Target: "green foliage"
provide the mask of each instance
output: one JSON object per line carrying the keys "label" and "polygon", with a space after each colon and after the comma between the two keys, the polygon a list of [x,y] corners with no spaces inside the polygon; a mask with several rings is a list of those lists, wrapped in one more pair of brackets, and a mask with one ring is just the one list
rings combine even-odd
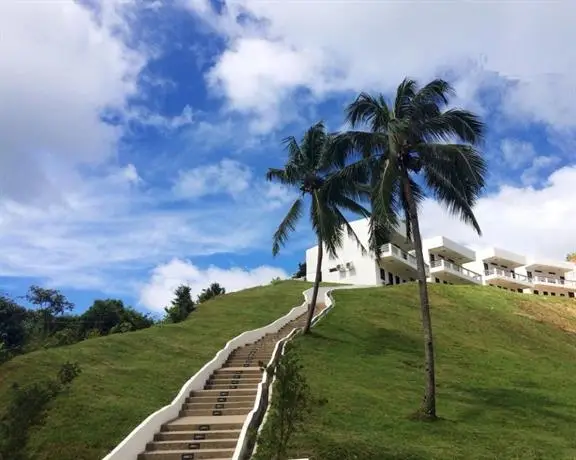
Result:
{"label": "green foliage", "polygon": [[19,350],[24,346],[26,339],[26,335],[25,321],[28,315],[26,309],[15,302],[6,296],[0,295],[0,340],[3,344],[6,353],[8,349],[12,352]]}
{"label": "green foliage", "polygon": [[38,314],[42,322],[42,332],[43,338],[46,338],[52,330],[54,317],[62,314],[66,311],[70,311],[74,308],[74,304],[68,301],[64,295],[59,291],[55,289],[48,289],[35,285],[31,285],[25,298],[35,306]]}
{"label": "green foliage", "polygon": [[571,252],[573,253],[568,253],[566,256],[566,261],[576,263],[576,252]]}
{"label": "green foliage", "polygon": [[203,289],[201,293],[199,294],[197,299],[197,303],[202,303],[215,297],[226,294],[226,289],[218,283],[213,283],[207,288]]}
{"label": "green foliage", "polygon": [[81,373],[79,364],[66,362],[58,371],[56,379],[47,379],[35,382],[22,387],[16,384],[12,387],[12,394],[6,411],[0,420],[0,459],[13,460],[27,460],[31,458],[25,451],[25,447],[31,428],[42,423],[45,417],[47,405]]}
{"label": "green foliage", "polygon": [[99,299],[94,301],[93,305],[80,316],[81,328],[81,332],[82,336],[87,336],[90,331],[97,330],[100,335],[106,335],[110,333],[127,332],[146,328],[153,325],[153,320],[148,316],[140,313],[129,307],[125,307],[122,301],[117,299],[109,299],[103,300]]}
{"label": "green foliage", "polygon": [[285,139],[284,143],[288,154],[288,159],[283,169],[269,168],[266,177],[268,181],[276,182],[300,192],[300,197],[296,199],[273,235],[272,253],[277,255],[281,247],[285,245],[289,236],[296,228],[297,223],[304,213],[304,196],[310,199],[310,222],[318,240],[323,241],[331,254],[335,254],[337,248],[341,247],[346,232],[362,246],[344,215],[343,210],[366,217],[370,215],[369,211],[357,202],[360,197],[368,198],[369,194],[363,194],[357,183],[339,174],[339,158],[343,155],[340,143],[336,141],[336,137],[327,133],[324,123],[320,122],[309,128],[299,142],[292,136]]}
{"label": "green foliage", "polygon": [[272,401],[266,423],[258,440],[258,450],[254,456],[255,460],[289,460],[289,444],[291,437],[300,430],[307,415],[310,410],[312,401],[302,366],[294,348],[288,345],[285,353],[280,359],[276,369],[266,368],[270,377],[275,376]]}
{"label": "green foliage", "polygon": [[170,307],[165,307],[166,319],[170,322],[177,323],[186,319],[196,308],[195,304],[192,298],[190,286],[184,285],[179,285],[174,292],[175,297],[172,301]]}
{"label": "green foliage", "polygon": [[273,278],[270,283],[271,285],[275,285],[281,283],[282,281],[283,280],[279,277],[275,277],[277,278]]}
{"label": "green foliage", "polygon": [[301,278],[306,276],[307,270],[306,262],[301,262],[303,263],[298,263],[298,270],[293,274],[292,278],[294,279]]}

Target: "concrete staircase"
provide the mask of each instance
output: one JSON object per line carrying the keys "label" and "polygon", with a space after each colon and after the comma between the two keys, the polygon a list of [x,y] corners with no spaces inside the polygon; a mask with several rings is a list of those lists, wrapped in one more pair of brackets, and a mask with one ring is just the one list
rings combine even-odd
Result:
{"label": "concrete staircase", "polygon": [[[257,387],[263,376],[262,366],[268,364],[277,342],[286,336],[295,328],[304,326],[306,318],[304,314],[275,333],[266,335],[256,342],[236,349],[231,354],[223,366],[214,372],[206,382],[203,390],[195,391],[190,394],[182,408],[178,418],[162,426],[161,431],[155,435],[153,440],[146,445],[146,450],[138,456],[138,460],[198,460],[202,459],[225,460],[232,459],[245,419],[254,406],[256,397]],[[316,314],[323,310],[324,305],[318,304],[316,308]]]}

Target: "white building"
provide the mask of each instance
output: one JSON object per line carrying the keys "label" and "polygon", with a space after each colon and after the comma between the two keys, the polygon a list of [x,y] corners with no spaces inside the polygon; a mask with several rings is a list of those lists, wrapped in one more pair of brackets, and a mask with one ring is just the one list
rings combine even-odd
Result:
{"label": "white building", "polygon": [[[423,239],[423,256],[427,267],[428,281],[449,284],[491,285],[503,289],[542,295],[576,297],[576,264],[560,261],[543,260],[538,258],[528,259],[524,256],[499,248],[492,248],[476,252],[443,236]],[[368,250],[369,226],[367,218],[351,222],[351,225],[366,250],[364,254],[354,239],[346,237],[342,247],[335,257],[330,257],[325,248],[322,266],[322,281],[329,282],[364,285],[393,285],[413,281],[417,278],[415,251],[412,243],[406,237],[403,225],[392,235],[391,242],[383,246],[379,260]],[[312,282],[315,278],[318,246],[306,250],[307,280]]]}

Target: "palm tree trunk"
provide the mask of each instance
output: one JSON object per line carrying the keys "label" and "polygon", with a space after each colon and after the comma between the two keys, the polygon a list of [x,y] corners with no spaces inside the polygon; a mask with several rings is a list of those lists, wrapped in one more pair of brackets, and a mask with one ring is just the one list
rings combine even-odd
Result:
{"label": "palm tree trunk", "polygon": [[309,332],[311,327],[312,320],[314,316],[315,308],[318,296],[319,285],[321,281],[322,268],[323,250],[323,246],[322,239],[318,237],[318,250],[316,271],[316,275],[313,289],[313,293],[311,302],[308,307],[308,313],[306,325],[304,331],[305,334]]}
{"label": "palm tree trunk", "polygon": [[426,277],[426,272],[422,249],[422,243],[419,225],[417,210],[407,172],[405,172],[402,182],[403,191],[408,207],[408,213],[414,241],[417,262],[418,278],[421,312],[424,340],[425,362],[425,369],[426,381],[425,392],[420,411],[422,417],[432,420],[436,418],[436,397],[435,372],[434,349],[430,309]]}

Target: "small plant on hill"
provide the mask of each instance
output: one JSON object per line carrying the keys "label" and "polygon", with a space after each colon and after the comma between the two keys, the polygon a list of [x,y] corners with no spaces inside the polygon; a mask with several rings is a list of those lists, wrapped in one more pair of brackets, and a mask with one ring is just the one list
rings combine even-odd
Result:
{"label": "small plant on hill", "polygon": [[201,293],[199,294],[197,299],[197,303],[202,303],[215,297],[226,294],[226,289],[218,283],[213,283],[207,288],[203,289]]}
{"label": "small plant on hill", "polygon": [[270,368],[266,369],[270,377],[276,376],[273,389],[273,397],[266,423],[258,440],[258,448],[254,460],[287,460],[290,439],[301,427],[311,407],[311,398],[309,388],[304,375],[303,368],[299,361],[299,357],[291,346],[282,357],[275,369]]}
{"label": "small plant on hill", "polygon": [[282,279],[279,277],[275,277],[277,278],[273,278],[270,283],[272,285],[276,285],[282,282]]}
{"label": "small plant on hill", "polygon": [[306,276],[306,271],[307,269],[306,262],[301,262],[303,263],[298,263],[298,269],[294,274],[292,277],[294,279],[302,278]]}
{"label": "small plant on hill", "polygon": [[44,419],[47,405],[75,379],[81,372],[79,364],[66,362],[60,368],[55,379],[48,379],[33,383],[22,387],[16,384],[12,388],[12,394],[5,414],[0,421],[0,460],[25,460],[29,458],[25,450],[27,440],[31,428],[42,423]]}
{"label": "small plant on hill", "polygon": [[191,290],[190,286],[184,285],[179,285],[175,291],[175,298],[171,301],[171,306],[165,308],[166,316],[169,322],[176,323],[182,321],[188,317],[188,315],[194,311],[196,307],[191,295]]}

